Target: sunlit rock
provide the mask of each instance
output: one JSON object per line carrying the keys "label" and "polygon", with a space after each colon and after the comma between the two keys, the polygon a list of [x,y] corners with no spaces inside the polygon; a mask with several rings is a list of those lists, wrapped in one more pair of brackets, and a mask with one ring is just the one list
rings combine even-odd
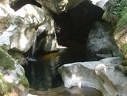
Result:
{"label": "sunlit rock", "polygon": [[71,9],[75,7],[84,0],[35,0],[43,6],[44,5],[45,6],[50,10],[57,14],[59,14],[63,12],[65,12],[69,9]]}
{"label": "sunlit rock", "polygon": [[102,57],[109,57],[118,56],[123,57],[122,54],[122,53],[119,49],[115,42],[114,38],[113,37],[113,31],[114,31],[109,23],[96,22],[95,24],[95,28],[90,31],[87,43],[87,47],[89,51],[90,50],[96,54],[97,56]]}
{"label": "sunlit rock", "polygon": [[127,85],[127,77],[121,72],[115,69],[115,66],[120,65],[121,65],[122,61],[123,60],[119,57],[112,57],[114,58],[109,58],[103,59],[99,61],[87,62],[78,62],[74,63],[66,64],[59,68],[59,72],[61,75],[64,82],[65,87],[70,88],[74,86],[78,86],[82,88],[82,86],[85,86],[94,88],[101,91],[103,95],[104,96],[126,96],[127,92],[126,94],[125,89]]}
{"label": "sunlit rock", "polygon": [[104,10],[106,10],[106,8],[108,4],[109,0],[90,0],[92,3],[93,4],[103,9]]}
{"label": "sunlit rock", "polygon": [[127,59],[127,33],[126,35],[127,30],[126,23],[125,26],[121,28],[119,28],[115,31],[114,36],[116,43],[118,46],[121,51],[122,49],[122,52],[125,58]]}
{"label": "sunlit rock", "polygon": [[9,7],[8,5],[4,4],[3,5],[0,1],[0,35],[8,28],[11,22],[11,13],[15,12],[14,11],[14,10]]}
{"label": "sunlit rock", "polygon": [[[36,6],[28,4],[27,4],[20,9],[11,15],[13,15],[13,17],[11,19],[11,23],[7,30],[5,30],[3,34],[0,37],[1,40],[0,43],[1,46],[5,46],[7,50],[11,49],[24,53],[29,50],[31,46],[35,43],[37,35],[39,35],[46,30],[48,35],[48,36],[44,38],[46,42],[46,44],[44,43],[43,45],[45,46],[44,49],[49,50],[53,50],[54,46],[56,48],[57,41],[56,40],[56,35],[52,40],[52,33],[54,36],[54,23],[53,19],[49,15],[46,9],[42,7],[43,8],[40,8]],[[43,30],[41,29],[42,30],[39,29],[43,27]]]}
{"label": "sunlit rock", "polygon": [[[60,48],[57,48],[58,44],[55,31],[54,26],[54,21],[47,9],[44,10],[47,10],[46,13],[46,21],[38,27],[38,31],[37,29],[38,35],[37,44],[38,48],[36,50],[40,51],[38,50],[44,50],[45,52],[49,52],[58,50]],[[41,37],[42,35],[43,37],[44,38]],[[39,36],[40,34],[40,38]]]}
{"label": "sunlit rock", "polygon": [[0,90],[0,96],[26,96],[28,93],[28,89],[29,85],[27,80],[25,76],[25,73],[23,68],[15,59],[10,56],[12,55],[9,55],[6,51],[1,48],[0,49],[0,63],[1,61],[0,66],[0,87],[1,85]]}

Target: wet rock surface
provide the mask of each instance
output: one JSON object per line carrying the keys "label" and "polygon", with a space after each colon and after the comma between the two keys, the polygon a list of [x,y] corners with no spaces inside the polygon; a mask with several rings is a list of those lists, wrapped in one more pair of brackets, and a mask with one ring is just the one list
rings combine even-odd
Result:
{"label": "wet rock surface", "polygon": [[32,90],[31,88],[30,92],[31,93],[27,95],[29,96],[103,96],[101,92],[93,88],[87,87],[78,88],[77,86],[73,87],[69,89],[62,86],[57,88],[46,90],[48,91],[42,91]]}
{"label": "wet rock surface", "polygon": [[62,78],[64,82],[65,87],[69,88],[76,85],[80,87],[81,85],[86,86],[92,87],[101,91],[103,95],[104,96],[115,96],[119,95],[122,96],[126,96],[125,91],[125,86],[127,86],[127,77],[119,71],[117,70],[115,70],[115,66],[120,64],[122,63],[121,60],[123,59],[116,57],[112,58],[110,58],[99,60],[101,61],[87,62],[79,62],[70,64],[66,64],[59,68],[59,71],[62,76]]}

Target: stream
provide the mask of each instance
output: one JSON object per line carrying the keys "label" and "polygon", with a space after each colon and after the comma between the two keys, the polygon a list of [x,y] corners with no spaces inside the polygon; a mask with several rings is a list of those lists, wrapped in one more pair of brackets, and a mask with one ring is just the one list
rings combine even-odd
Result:
{"label": "stream", "polygon": [[69,89],[64,87],[62,79],[60,75],[57,70],[58,70],[58,68],[64,64],[78,62],[92,61],[99,60],[94,54],[89,52],[85,50],[77,51],[78,50],[66,49],[62,49],[58,52],[52,53],[41,56],[37,58],[33,58],[29,59],[28,63],[29,64],[24,66],[24,67],[26,74],[26,76],[29,82],[30,86],[30,94],[32,94],[38,96],[103,96],[100,91],[96,90],[97,89],[82,86],[82,88],[80,88],[76,87],[76,86]]}

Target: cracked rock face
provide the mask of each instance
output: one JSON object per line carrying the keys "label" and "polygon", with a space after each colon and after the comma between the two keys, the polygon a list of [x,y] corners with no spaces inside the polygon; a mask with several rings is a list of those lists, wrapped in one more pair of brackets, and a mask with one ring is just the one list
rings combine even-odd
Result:
{"label": "cracked rock face", "polygon": [[57,14],[59,14],[63,12],[67,12],[66,11],[75,7],[84,0],[35,0],[42,5],[46,6],[48,9]]}
{"label": "cracked rock face", "polygon": [[[5,11],[0,7],[3,13],[2,15],[1,13],[0,19],[2,18],[6,18],[6,20],[2,19],[3,21],[0,22],[1,23],[3,23],[0,28],[0,35],[2,32],[2,35],[0,37],[0,45],[5,47],[8,51],[10,49],[18,51],[22,53],[23,53],[27,52],[34,43],[35,43],[37,36],[44,32],[46,29],[46,37],[41,39],[45,39],[43,41],[43,47],[40,49],[44,49],[45,51],[49,51],[56,50],[57,43],[56,38],[54,27],[54,22],[52,18],[49,13],[49,11],[44,8],[45,7],[40,8],[34,5],[28,4],[22,7],[22,8],[15,12],[10,13]],[[11,20],[8,22],[6,21]],[[3,28],[4,27],[6,28]]]}
{"label": "cracked rock face", "polygon": [[62,76],[62,78],[64,82],[65,87],[70,88],[74,86],[79,86],[77,87],[81,88],[81,86],[86,86],[94,88],[101,91],[103,95],[104,96],[126,96],[125,87],[127,87],[127,77],[125,77],[123,73],[115,69],[115,66],[121,65],[122,59],[118,57],[112,57],[114,58],[109,58],[103,59],[99,61],[87,62],[78,62],[74,63],[66,64],[59,68],[59,72]]}

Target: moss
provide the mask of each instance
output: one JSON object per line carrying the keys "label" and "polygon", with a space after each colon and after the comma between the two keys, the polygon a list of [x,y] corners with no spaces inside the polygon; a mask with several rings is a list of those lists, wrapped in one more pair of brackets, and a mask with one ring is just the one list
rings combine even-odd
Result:
{"label": "moss", "polygon": [[1,66],[6,70],[7,69],[14,70],[15,69],[14,65],[14,61],[13,61],[11,56],[4,50],[0,47],[0,66]]}
{"label": "moss", "polygon": [[123,66],[119,65],[116,65],[115,68],[117,70],[124,73],[124,69]]}
{"label": "moss", "polygon": [[127,11],[126,9],[126,14],[123,15],[121,19],[117,22],[117,26],[118,28],[122,28],[127,26]]}
{"label": "moss", "polygon": [[27,89],[29,86],[29,84],[27,78],[23,75],[24,76],[18,75],[19,79],[20,77],[19,84],[20,84],[24,85]]}
{"label": "moss", "polygon": [[0,72],[0,96],[3,95],[1,96],[5,96],[5,94],[7,94],[9,90],[11,90],[13,88],[13,84],[11,83],[5,82],[7,81],[3,78],[4,74]]}
{"label": "moss", "polygon": [[[3,91],[6,89],[5,86],[4,82],[3,81],[3,75],[0,71],[0,90]],[[2,91],[2,93],[3,93],[3,92]]]}
{"label": "moss", "polygon": [[123,46],[121,48],[124,55],[127,53],[127,43],[123,44]]}
{"label": "moss", "polygon": [[15,59],[21,59],[22,57],[23,56],[19,53],[15,51],[11,50],[9,50],[8,53]]}
{"label": "moss", "polygon": [[127,66],[123,69],[125,69],[125,73],[127,73]]}
{"label": "moss", "polygon": [[127,66],[127,60],[123,60],[125,61],[122,61],[122,65],[125,66]]}
{"label": "moss", "polygon": [[119,21],[117,23],[117,27],[119,28],[123,28],[127,23],[127,0],[116,0],[114,3],[113,14],[119,17]]}

